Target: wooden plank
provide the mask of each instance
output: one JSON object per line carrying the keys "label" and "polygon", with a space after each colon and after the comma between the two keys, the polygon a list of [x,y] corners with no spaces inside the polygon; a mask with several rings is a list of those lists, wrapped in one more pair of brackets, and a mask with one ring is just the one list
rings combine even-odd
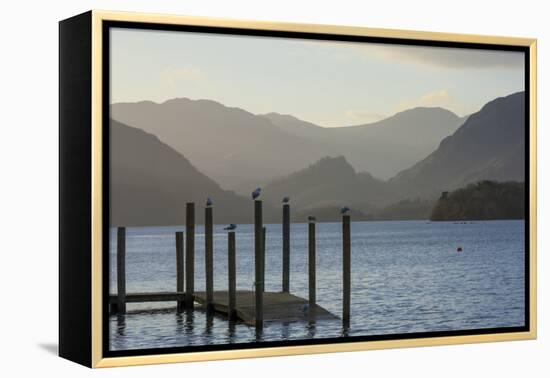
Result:
{"label": "wooden plank", "polygon": [[[310,321],[310,317],[307,310],[308,301],[307,300],[289,293],[279,292],[264,292],[264,304],[263,321],[279,321],[283,322],[296,321]],[[255,296],[253,291],[247,290],[236,290],[236,299],[237,303],[236,312],[237,317],[249,325],[255,325]],[[227,315],[228,309],[228,295],[227,291],[214,291],[214,310]],[[313,315],[315,321],[322,320],[334,320],[339,318],[319,305],[315,305]],[[205,292],[195,292],[195,301],[202,304],[205,303]]]}
{"label": "wooden plank", "polygon": [[[154,302],[177,301],[184,301],[185,297],[185,292],[150,292],[148,293],[126,293],[126,303],[137,303]],[[109,303],[117,303],[117,295],[109,295]]]}

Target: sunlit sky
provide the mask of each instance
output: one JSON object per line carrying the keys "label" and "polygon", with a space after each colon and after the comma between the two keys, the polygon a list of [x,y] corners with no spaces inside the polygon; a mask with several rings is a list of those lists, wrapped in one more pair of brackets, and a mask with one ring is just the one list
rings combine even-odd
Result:
{"label": "sunlit sky", "polygon": [[524,89],[524,64],[523,53],[517,52],[341,42],[209,34],[168,31],[156,31],[114,28],[111,33],[111,103],[148,100],[159,102],[178,97],[215,100],[227,106],[241,108],[256,114],[275,112],[292,115],[328,128],[373,122],[406,109],[419,106],[441,106],[463,116],[479,110],[486,102]]}

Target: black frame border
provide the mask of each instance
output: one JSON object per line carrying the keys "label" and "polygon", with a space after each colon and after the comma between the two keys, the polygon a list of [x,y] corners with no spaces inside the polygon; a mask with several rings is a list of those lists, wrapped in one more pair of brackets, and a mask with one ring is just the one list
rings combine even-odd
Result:
{"label": "black frame border", "polygon": [[[443,337],[484,335],[521,332],[531,331],[530,316],[530,201],[530,181],[531,177],[530,166],[530,115],[531,111],[530,80],[530,48],[526,46],[491,44],[467,42],[435,41],[431,40],[333,34],[224,27],[167,24],[126,21],[104,21],[102,23],[102,103],[103,111],[102,118],[102,172],[103,186],[102,207],[103,213],[102,226],[103,230],[102,251],[103,256],[102,263],[102,353],[102,358],[201,352],[278,347],[287,347],[326,344],[430,338]],[[109,308],[108,304],[109,292],[109,232],[104,232],[110,228],[109,167],[109,136],[108,129],[110,114],[110,28],[120,28],[146,30],[187,32],[213,34],[319,40],[349,42],[375,43],[423,46],[523,52],[525,58],[524,62],[525,120],[525,242],[525,270],[524,275],[525,325],[520,327],[507,327],[446,331],[422,332],[402,334],[360,336],[344,336],[337,338],[330,338],[225,344],[179,347],[132,349],[121,351],[113,351],[109,349]]]}

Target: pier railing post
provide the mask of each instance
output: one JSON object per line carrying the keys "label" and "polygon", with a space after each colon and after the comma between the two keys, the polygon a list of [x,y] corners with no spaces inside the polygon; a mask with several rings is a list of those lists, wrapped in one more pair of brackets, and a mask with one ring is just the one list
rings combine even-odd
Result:
{"label": "pier railing post", "polygon": [[195,240],[195,204],[191,202],[186,204],[186,248],[185,246],[186,259],[185,264],[186,272],[185,276],[186,280],[185,305],[187,310],[194,310],[194,262],[195,258],[194,254]]}
{"label": "pier railing post", "polygon": [[119,314],[126,314],[126,272],[125,268],[126,258],[126,227],[118,227],[117,232],[117,305]]}
{"label": "pier railing post", "polygon": [[262,200],[254,200],[254,230],[255,252],[255,325],[257,330],[263,329],[263,293],[264,289],[263,274],[263,254],[264,250],[263,245],[263,231],[262,208]]}
{"label": "pier railing post", "polygon": [[[176,253],[176,261],[177,279],[176,277],[177,284],[176,290],[179,294],[184,292],[184,253],[183,236],[183,232],[179,231],[175,233]],[[184,302],[179,300],[177,302],[177,311],[179,312],[183,310],[184,306]]]}
{"label": "pier railing post", "polygon": [[351,248],[350,225],[350,215],[343,215],[342,221],[343,229],[343,314],[342,318],[344,327],[349,327],[350,323],[351,288]]}
{"label": "pier railing post", "polygon": [[290,205],[286,202],[283,206],[283,212],[282,235],[283,239],[282,244],[282,264],[283,268],[282,277],[282,291],[287,293],[289,292],[290,270]]}
{"label": "pier railing post", "polygon": [[235,251],[236,247],[235,238],[235,232],[230,231],[228,234],[228,314],[229,320],[235,320],[236,318],[236,255]]}
{"label": "pier railing post", "polygon": [[212,312],[213,302],[213,211],[212,207],[208,206],[205,209],[205,274],[206,282],[205,286],[206,290],[206,308],[208,312]]}
{"label": "pier railing post", "polygon": [[314,221],[309,221],[308,228],[308,267],[309,289],[309,296],[308,315],[310,320],[313,320],[314,316],[314,310],[316,306],[316,234],[316,225]]}

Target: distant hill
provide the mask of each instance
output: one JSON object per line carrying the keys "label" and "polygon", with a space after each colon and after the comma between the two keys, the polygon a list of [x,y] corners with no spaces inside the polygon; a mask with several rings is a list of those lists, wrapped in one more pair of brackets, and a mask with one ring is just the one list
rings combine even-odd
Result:
{"label": "distant hill", "polygon": [[434,150],[441,139],[455,131],[462,121],[455,114],[440,108],[417,108],[402,112],[377,123],[352,127],[326,128],[289,116],[272,113],[265,115],[255,115],[242,109],[227,107],[215,101],[180,98],[159,103],[148,101],[132,103],[119,103],[111,106],[111,117],[115,120],[155,135],[162,141],[187,157],[198,169],[226,189],[231,189],[245,194],[254,186],[263,185],[274,178],[285,176],[315,162],[324,156],[344,156],[357,171],[367,171],[376,177],[385,179],[410,166]]}
{"label": "distant hill", "polygon": [[290,196],[293,209],[298,213],[330,208],[339,208],[346,205],[363,212],[368,212],[375,208],[378,201],[387,196],[385,183],[365,173],[357,173],[344,157],[340,156],[335,158],[325,157],[313,164],[301,170],[290,175],[272,182],[264,188],[264,197],[266,201],[274,205],[279,203],[284,196]]}
{"label": "distant hill", "polygon": [[400,112],[380,121],[364,125],[326,128],[301,120],[290,115],[283,115],[276,113],[270,113],[263,116],[283,130],[298,137],[314,141],[325,146],[326,154],[332,156],[340,155],[345,156],[349,163],[358,171],[366,171],[381,179],[388,179],[426,156],[436,148],[442,139],[452,134],[463,123],[464,119],[449,111],[438,107],[431,108],[419,107]]}
{"label": "distant hill", "polygon": [[[316,222],[336,222],[341,220],[342,216],[340,212],[341,207],[335,206],[325,206],[327,207],[313,208],[304,209],[296,210],[292,209],[291,214],[291,222],[302,223],[307,222],[308,216],[316,216]],[[353,221],[366,221],[371,219],[368,215],[357,209],[352,209],[349,213]]]}
{"label": "distant hill", "polygon": [[471,184],[463,188],[453,191],[450,193],[445,192],[437,202],[431,213],[430,220],[437,221],[484,220],[513,219],[524,219],[525,215],[525,188],[523,182],[507,182],[501,183],[490,181],[482,181],[475,184]]}
{"label": "distant hill", "polygon": [[435,202],[435,200],[415,198],[413,199],[405,199],[385,206],[368,214],[367,219],[370,220],[424,220],[429,219]]}
{"label": "distant hill", "polygon": [[[181,154],[162,142],[155,136],[115,121],[110,122],[110,132],[111,153],[110,162],[110,192],[111,224],[116,225],[136,226],[145,225],[176,225],[185,223],[185,210],[186,202],[196,202],[196,217],[198,224],[203,222],[203,206],[208,195],[213,199],[215,206],[215,223],[251,223],[253,209],[252,201],[239,196],[232,192],[222,190],[218,184],[200,172]],[[273,210],[265,209],[268,215],[273,214]]]}
{"label": "distant hill", "polygon": [[463,125],[452,135],[444,139],[436,150],[418,163],[400,173],[389,181],[389,186],[402,198],[413,197],[436,198],[443,191],[449,191],[480,180],[510,181],[525,181],[525,102],[524,91],[496,99],[486,104],[480,111],[469,116]]}
{"label": "distant hill", "polygon": [[202,172],[217,182],[225,189],[233,189],[243,193],[249,193],[254,187],[259,186],[271,179],[288,174],[318,159],[326,154],[325,149],[317,143],[292,135],[275,126],[268,120],[237,108],[230,108],[214,101],[177,98],[160,104],[148,101],[135,103],[119,103],[111,106],[111,115],[113,119],[156,135],[159,139],[187,157]]}

